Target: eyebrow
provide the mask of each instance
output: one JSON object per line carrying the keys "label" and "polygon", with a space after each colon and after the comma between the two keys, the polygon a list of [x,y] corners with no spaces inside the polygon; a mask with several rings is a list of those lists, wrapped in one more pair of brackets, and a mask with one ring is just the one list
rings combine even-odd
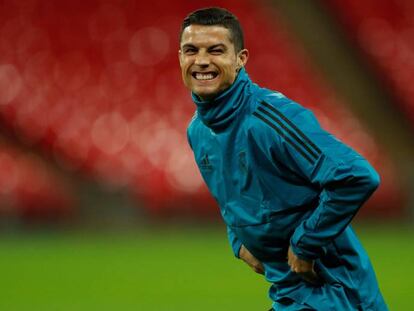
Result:
{"label": "eyebrow", "polygon": [[[220,47],[226,49],[226,48],[225,44],[221,43],[217,44],[216,44],[208,47],[208,50],[214,49]],[[198,49],[199,48],[194,45],[190,43],[187,43],[182,46],[182,49],[187,48],[194,48]]]}
{"label": "eyebrow", "polygon": [[188,44],[184,44],[182,47],[183,49],[186,48],[195,48],[197,47],[192,44],[186,43]]}
{"label": "eyebrow", "polygon": [[209,47],[208,49],[214,49],[220,47],[226,49],[226,46],[224,44],[220,43],[219,44],[215,44],[215,45]]}

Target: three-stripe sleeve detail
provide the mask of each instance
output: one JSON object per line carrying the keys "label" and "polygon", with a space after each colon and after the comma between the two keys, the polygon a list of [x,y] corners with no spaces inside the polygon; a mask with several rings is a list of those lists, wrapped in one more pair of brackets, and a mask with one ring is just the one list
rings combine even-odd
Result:
{"label": "three-stripe sleeve detail", "polygon": [[321,151],[303,132],[284,115],[278,110],[276,108],[265,102],[261,102],[261,103],[257,110],[252,114],[256,117],[268,125],[300,154],[308,161],[312,164],[319,158]]}

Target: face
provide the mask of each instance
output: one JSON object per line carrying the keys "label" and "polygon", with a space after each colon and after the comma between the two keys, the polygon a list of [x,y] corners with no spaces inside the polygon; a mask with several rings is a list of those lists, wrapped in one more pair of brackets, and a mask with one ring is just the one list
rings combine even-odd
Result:
{"label": "face", "polygon": [[232,85],[236,78],[238,70],[247,63],[248,55],[248,50],[243,50],[236,54],[234,46],[230,39],[230,32],[226,27],[217,26],[190,25],[184,29],[180,43],[179,58],[184,84],[194,93],[204,100],[208,100],[213,98]]}

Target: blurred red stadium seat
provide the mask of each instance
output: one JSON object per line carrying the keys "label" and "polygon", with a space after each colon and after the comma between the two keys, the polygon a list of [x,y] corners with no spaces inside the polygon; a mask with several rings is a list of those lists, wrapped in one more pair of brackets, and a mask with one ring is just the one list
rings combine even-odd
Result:
{"label": "blurred red stadium seat", "polygon": [[68,216],[72,214],[74,205],[73,196],[67,186],[54,174],[49,170],[45,168],[41,161],[33,155],[27,154],[5,144],[1,142],[0,147],[0,216],[15,216],[35,218],[49,218],[57,219]]}
{"label": "blurred red stadium seat", "polygon": [[[205,213],[212,202],[208,197],[187,145],[185,130],[194,110],[188,91],[182,85],[177,57],[179,32],[181,19],[192,10],[209,5],[210,1],[181,1],[179,5],[171,1],[142,2],[136,1],[58,1],[52,2],[32,0],[24,4],[16,0],[0,1],[0,114],[4,123],[33,143],[44,145],[49,152],[53,152],[59,163],[93,176],[114,187],[129,187],[156,215],[191,207],[196,212]],[[247,43],[252,55],[247,69],[254,80],[271,88],[280,90],[288,96],[315,111],[323,126],[357,149],[370,160],[383,176],[384,185],[373,199],[369,212],[380,214],[399,214],[399,209],[388,210],[385,206],[396,206],[400,190],[397,183],[390,183],[396,173],[385,152],[364,127],[349,111],[309,61],[300,47],[278,18],[277,13],[260,2],[245,0],[219,1],[215,4],[228,8],[238,16],[244,26]],[[23,198],[31,197],[26,193]]]}
{"label": "blurred red stadium seat", "polygon": [[414,85],[411,80],[414,75],[414,2],[410,0],[384,0],[380,1],[370,0],[361,1],[357,0],[335,0],[322,2],[334,12],[344,27],[346,33],[365,55],[376,70],[377,75],[395,94],[397,99],[396,104],[414,127]]}

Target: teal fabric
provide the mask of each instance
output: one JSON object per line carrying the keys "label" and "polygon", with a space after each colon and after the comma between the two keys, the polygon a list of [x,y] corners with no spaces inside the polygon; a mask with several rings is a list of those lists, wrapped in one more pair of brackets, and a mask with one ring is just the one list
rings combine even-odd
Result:
{"label": "teal fabric", "polygon": [[[375,275],[368,257],[349,224],[359,209],[380,184],[379,176],[372,167],[362,156],[321,128],[313,113],[277,92],[262,88],[252,82],[243,68],[231,87],[211,101],[203,101],[193,93],[192,98],[198,108],[188,128],[187,135],[202,177],[216,200],[228,229],[228,236],[234,253],[237,257],[242,244],[264,264],[266,279],[273,284],[269,292],[276,310],[296,310],[295,305],[317,310],[387,310],[379,290]],[[288,246],[301,258],[315,261],[315,269],[325,282],[320,286],[314,286],[307,283],[289,269],[286,260]]]}

